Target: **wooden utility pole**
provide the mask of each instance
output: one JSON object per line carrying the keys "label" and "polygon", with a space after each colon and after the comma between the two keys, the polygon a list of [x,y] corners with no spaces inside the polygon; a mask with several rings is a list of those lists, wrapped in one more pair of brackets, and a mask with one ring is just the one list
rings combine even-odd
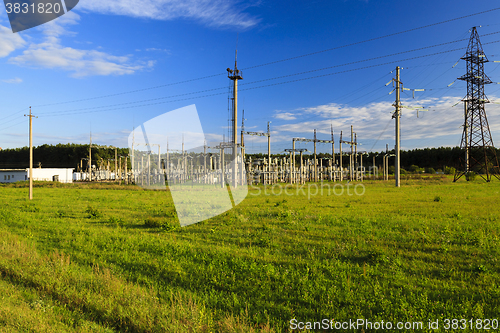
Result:
{"label": "wooden utility pole", "polygon": [[33,199],[33,153],[32,136],[32,118],[35,117],[32,113],[31,111],[31,107],[30,105],[29,115],[23,115],[29,117],[29,149],[30,153],[29,170],[29,200]]}

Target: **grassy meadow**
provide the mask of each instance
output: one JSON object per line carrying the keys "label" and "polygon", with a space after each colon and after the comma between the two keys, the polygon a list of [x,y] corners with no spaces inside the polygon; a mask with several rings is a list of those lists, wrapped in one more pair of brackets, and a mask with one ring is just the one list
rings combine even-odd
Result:
{"label": "grassy meadow", "polygon": [[33,201],[28,200],[26,183],[0,184],[0,332],[289,332],[291,318],[304,323],[328,319],[339,322],[363,318],[373,321],[411,322],[450,319],[500,319],[500,181],[451,182],[451,178],[433,177],[425,179],[403,180],[401,189],[394,188],[394,182],[364,181],[364,195],[355,195],[351,183],[350,194],[323,190],[312,196],[290,187],[289,194],[261,186],[251,189],[246,199],[231,211],[187,227],[179,226],[169,191],[147,191],[134,186],[120,186],[116,184],[72,184],[36,183]]}

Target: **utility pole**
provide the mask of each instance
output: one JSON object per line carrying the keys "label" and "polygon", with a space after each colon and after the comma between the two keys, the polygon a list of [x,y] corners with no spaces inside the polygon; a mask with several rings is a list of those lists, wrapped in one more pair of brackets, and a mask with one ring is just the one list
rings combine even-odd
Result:
{"label": "utility pole", "polygon": [[[244,108],[242,111],[242,120],[241,137],[241,146],[242,154],[241,152],[242,158],[242,162],[244,166],[245,163],[245,153],[244,136],[244,120],[245,122],[244,115]],[[243,173],[242,175],[242,182],[243,180]]]}
{"label": "utility pole", "polygon": [[243,134],[245,134],[255,136],[266,136],[268,139],[268,158],[269,168],[271,164],[271,150],[270,131],[270,121],[268,121],[267,126],[267,133],[261,132],[253,132],[243,131],[242,129],[242,143],[243,141]]}
{"label": "utility pole", "polygon": [[31,110],[31,105],[30,108],[29,115],[23,115],[29,117],[29,149],[30,153],[29,170],[29,200],[33,199],[33,153],[32,136],[32,118],[35,117],[32,113]]}
{"label": "utility pole", "polygon": [[343,174],[342,157],[342,142],[343,144],[342,137],[342,130],[340,134],[339,149],[339,157],[340,175],[340,181],[343,181]]}
{"label": "utility pole", "polygon": [[[294,155],[296,151],[299,152],[300,152],[301,160],[301,176],[302,174],[302,153],[308,150],[303,148],[299,149],[291,148],[293,149],[285,149],[285,152],[290,152],[290,160],[292,157],[292,152]],[[290,163],[290,178],[289,180],[291,185],[294,181],[293,177],[292,179],[293,169],[294,164]],[[293,141],[293,145],[295,142],[296,141]],[[300,180],[301,182],[302,184],[302,180]]]}
{"label": "utility pole", "polygon": [[292,169],[295,170],[295,138],[293,138],[292,141],[292,151],[293,149],[292,157],[293,155]]}
{"label": "utility pole", "polygon": [[233,186],[236,187],[237,185],[237,174],[238,176],[237,167],[237,94],[238,80],[243,79],[241,71],[237,69],[237,49],[235,52],[235,62],[234,71],[227,67],[228,78],[233,81],[233,134],[232,142],[233,146],[233,159],[234,163],[233,174]]}
{"label": "utility pole", "polygon": [[271,149],[270,132],[270,122],[269,120],[267,124],[267,128],[268,146],[268,155],[269,169],[271,166]]}
{"label": "utility pole", "polygon": [[91,164],[92,160],[91,152],[92,144],[92,138],[91,133],[90,131],[90,136],[89,153],[89,167],[88,165],[89,173],[89,182],[93,181],[92,180],[92,166],[91,168],[92,162]]}
{"label": "utility pole", "polygon": [[[351,141],[346,141],[342,140],[342,133],[341,131],[340,140],[340,164],[342,164],[342,143],[348,144],[352,147],[351,148],[349,163],[349,171],[350,175],[349,175],[351,182],[353,179],[353,160],[354,162],[353,153],[353,146],[357,146],[357,142],[354,141],[354,136],[353,127],[351,124]],[[342,170],[342,166],[341,165],[341,170]],[[342,175],[342,171],[341,172]]]}
{"label": "utility pole", "polygon": [[296,138],[292,138],[293,148],[294,146],[295,141],[308,142],[313,142],[314,144],[314,178],[316,182],[317,180],[317,170],[316,147],[316,143],[332,143],[333,145],[333,137],[332,140],[321,140],[317,139],[316,129],[314,129],[314,139]]}
{"label": "utility pole", "polygon": [[316,129],[314,129],[314,181],[317,182],[317,160],[316,143],[317,138],[316,133]]}
{"label": "utility pole", "polygon": [[135,153],[134,153],[135,135],[135,128],[133,128],[132,134],[133,132],[132,144],[131,161],[131,178],[133,183],[135,183],[134,171],[135,169],[134,161],[134,157]]}
{"label": "utility pole", "polygon": [[335,160],[334,145],[334,139],[333,124],[331,124],[331,133],[332,149],[332,169],[335,164]]}
{"label": "utility pole", "polygon": [[401,85],[400,78],[400,68],[398,65],[396,68],[396,80],[395,78],[396,86],[396,100],[394,105],[395,107],[395,112],[392,117],[395,118],[395,148],[395,186],[400,188],[400,115],[400,83]]}
{"label": "utility pole", "polygon": [[115,181],[119,180],[118,179],[118,160],[117,149],[115,146]]}

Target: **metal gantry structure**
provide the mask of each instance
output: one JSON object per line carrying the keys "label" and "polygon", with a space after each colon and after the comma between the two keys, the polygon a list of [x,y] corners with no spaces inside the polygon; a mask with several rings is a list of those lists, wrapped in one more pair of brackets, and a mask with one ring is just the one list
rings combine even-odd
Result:
{"label": "metal gantry structure", "polygon": [[[295,142],[313,142],[314,144],[314,153],[313,151],[314,157],[314,181],[318,181],[317,159],[317,156],[316,143],[332,143],[332,158],[334,158],[334,142],[333,131],[333,127],[331,127],[331,140],[323,140],[317,139],[317,131],[318,130],[314,129],[314,138],[312,139],[300,138],[292,138],[292,149],[295,149]],[[293,162],[295,159],[295,154],[293,154]]]}
{"label": "metal gantry structure", "polygon": [[485,104],[489,102],[484,91],[484,85],[492,83],[484,71],[484,65],[488,60],[483,50],[476,27],[473,27],[471,33],[467,50],[465,56],[460,59],[466,60],[466,74],[460,77],[459,79],[467,82],[467,96],[463,99],[464,105],[464,122],[461,143],[461,149],[463,152],[460,157],[459,162],[460,168],[456,170],[454,177],[455,182],[463,176],[468,180],[472,172],[478,174],[489,183],[492,175],[500,180],[500,175],[499,164],[486,115],[485,108]]}

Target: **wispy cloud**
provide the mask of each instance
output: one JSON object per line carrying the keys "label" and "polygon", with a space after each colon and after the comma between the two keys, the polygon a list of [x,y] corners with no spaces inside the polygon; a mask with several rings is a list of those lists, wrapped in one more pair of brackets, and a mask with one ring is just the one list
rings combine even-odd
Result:
{"label": "wispy cloud", "polygon": [[276,119],[285,120],[293,120],[297,119],[297,114],[295,114],[291,112],[280,112],[276,114],[275,114],[274,118]]}
{"label": "wispy cloud", "polygon": [[26,42],[19,34],[15,34],[8,28],[0,25],[0,57],[5,57],[7,56],[17,49],[25,47]]}
{"label": "wispy cloud", "polygon": [[3,82],[11,84],[18,84],[23,82],[24,81],[20,78],[16,77],[17,78],[2,80],[2,82]]}
{"label": "wispy cloud", "polygon": [[112,1],[92,0],[81,0],[77,9],[82,10],[86,10],[101,13],[153,19],[158,20],[171,20],[179,18],[193,19],[209,26],[220,27],[231,27],[248,28],[257,24],[260,20],[244,12],[248,5],[236,0],[128,0],[116,0]]}
{"label": "wispy cloud", "polygon": [[[296,121],[274,127],[275,130],[281,133],[288,132],[290,136],[311,133],[317,128],[318,134],[329,135],[331,124],[337,138],[340,131],[350,134],[350,128],[352,124],[359,140],[394,139],[394,122],[392,115],[394,108],[391,102],[378,102],[363,106],[355,107],[332,103],[302,109],[302,117],[297,117]],[[430,111],[420,112],[418,118],[415,110],[403,109],[401,120],[401,135],[404,140],[420,140],[437,139],[451,135],[460,137],[463,123],[463,107],[461,103],[453,107],[463,97],[455,96],[444,96],[446,97],[422,99],[417,102],[411,99],[401,101],[404,106],[416,105],[423,106]],[[486,110],[491,132],[500,131],[500,105],[487,103]],[[495,100],[495,96],[491,96],[490,100]],[[301,122],[301,118],[309,119]],[[500,137],[495,140],[500,142]]]}
{"label": "wispy cloud", "polygon": [[9,63],[28,67],[41,68],[58,69],[70,72],[72,77],[80,77],[100,75],[121,75],[132,74],[138,71],[150,68],[154,66],[154,61],[133,61],[130,56],[115,56],[102,51],[79,49],[63,46],[60,37],[62,35],[75,35],[67,27],[78,24],[80,17],[75,12],[70,12],[56,20],[50,22],[41,26],[44,36],[44,40],[40,43],[31,43],[27,49],[20,55],[13,57],[8,60]]}

